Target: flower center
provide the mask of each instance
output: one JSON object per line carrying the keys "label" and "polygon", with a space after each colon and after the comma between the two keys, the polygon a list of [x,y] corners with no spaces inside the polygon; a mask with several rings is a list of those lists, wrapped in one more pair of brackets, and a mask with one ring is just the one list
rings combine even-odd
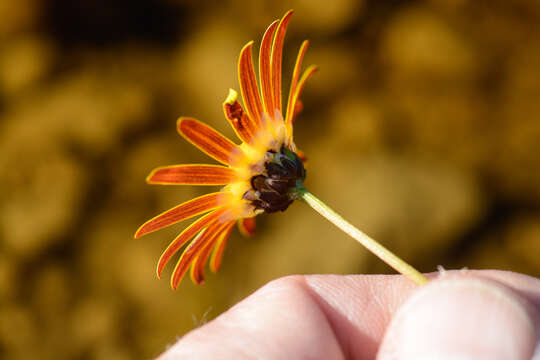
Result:
{"label": "flower center", "polygon": [[295,189],[302,183],[305,178],[306,174],[303,163],[296,153],[290,150],[286,147],[282,146],[280,152],[270,150],[265,153],[264,172],[253,176],[250,181],[251,185],[251,189],[244,194],[243,198],[249,201],[254,205],[256,209],[261,209],[268,213],[286,210],[291,203],[296,199],[296,193]]}

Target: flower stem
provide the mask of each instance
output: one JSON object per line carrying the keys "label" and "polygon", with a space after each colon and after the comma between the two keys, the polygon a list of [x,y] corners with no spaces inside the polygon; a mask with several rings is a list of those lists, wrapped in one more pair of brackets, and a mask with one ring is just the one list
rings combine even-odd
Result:
{"label": "flower stem", "polygon": [[297,195],[316,211],[347,234],[356,240],[390,266],[400,273],[404,275],[417,284],[422,285],[428,281],[426,277],[410,265],[391,252],[375,240],[371,238],[359,230],[343,218],[302,186],[297,189]]}

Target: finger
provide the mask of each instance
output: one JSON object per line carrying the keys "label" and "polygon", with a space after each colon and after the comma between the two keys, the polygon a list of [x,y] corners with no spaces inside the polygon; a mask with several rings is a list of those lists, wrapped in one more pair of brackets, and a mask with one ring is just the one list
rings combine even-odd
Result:
{"label": "finger", "polygon": [[[273,281],[208,324],[189,333],[167,351],[160,359],[199,358],[286,358],[292,354],[300,356],[316,353],[318,358],[333,358],[374,359],[387,327],[398,308],[417,288],[412,282],[400,275],[355,275],[347,276],[325,275],[287,277]],[[512,287],[524,297],[540,302],[540,280],[514,273],[497,271],[469,271],[465,272],[447,272],[447,276],[454,274],[464,277],[474,276],[493,279]],[[440,274],[430,274],[430,278],[438,278]]]}
{"label": "finger", "polygon": [[310,276],[293,276],[273,281],[213,321],[188,334],[172,347],[162,356],[161,360],[190,358],[235,359],[255,358],[274,359],[295,358],[354,359],[373,359],[385,329],[393,313],[415,287],[413,283],[401,276],[377,276],[361,275],[347,276],[325,275],[314,275]]}
{"label": "finger", "polygon": [[341,349],[323,312],[306,289],[304,278],[299,276],[280,279],[268,284],[217,318],[198,329],[189,333],[158,359],[162,360],[183,359],[288,359],[293,353],[295,358],[319,358],[344,359]]}
{"label": "finger", "polygon": [[401,307],[392,321],[385,335],[378,359],[505,359],[528,360],[532,358],[537,339],[539,317],[537,309],[526,298],[503,283],[513,278],[517,286],[532,293],[531,299],[535,300],[534,294],[540,290],[526,287],[527,280],[522,277],[518,277],[496,273],[491,276],[499,279],[503,282],[491,280],[489,274],[484,274],[479,277],[467,277],[454,274],[430,283],[420,289]]}

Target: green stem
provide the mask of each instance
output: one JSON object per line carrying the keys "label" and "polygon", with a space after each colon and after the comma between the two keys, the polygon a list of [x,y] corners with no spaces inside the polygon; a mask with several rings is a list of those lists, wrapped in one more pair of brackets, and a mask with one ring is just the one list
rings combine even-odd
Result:
{"label": "green stem", "polygon": [[391,252],[375,240],[366,235],[344,219],[324,203],[304,188],[300,187],[297,191],[298,196],[310,206],[329,221],[360,243],[386,263],[400,273],[404,275],[417,284],[422,285],[428,281],[425,276]]}

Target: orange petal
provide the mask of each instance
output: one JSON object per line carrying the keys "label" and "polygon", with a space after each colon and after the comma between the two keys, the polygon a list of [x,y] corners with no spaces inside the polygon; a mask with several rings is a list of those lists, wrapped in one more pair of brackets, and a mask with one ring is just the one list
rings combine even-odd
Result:
{"label": "orange petal", "polygon": [[[196,237],[195,237],[184,251],[179,259],[171,276],[171,287],[175,290],[180,281],[175,285],[173,285],[173,279],[176,273],[176,272],[182,261],[189,260],[186,264],[188,267],[191,262],[191,269],[190,274],[193,282],[200,286],[204,282],[203,269],[198,270],[199,263],[203,254],[207,248],[212,246],[217,235],[220,235],[215,231],[223,224],[217,221],[212,224],[205,229],[198,233]],[[197,253],[190,261],[185,255],[187,251],[193,247],[193,245],[201,243],[202,241],[202,246],[197,251]]]}
{"label": "orange petal", "polygon": [[238,226],[240,231],[244,236],[249,237],[254,236],[256,231],[256,226],[255,217],[251,217],[247,218],[243,218],[239,220],[238,221]]}
{"label": "orange petal", "polygon": [[171,278],[171,287],[176,290],[180,282],[189,268],[189,267],[197,256],[212,239],[220,234],[223,229],[228,225],[228,222],[224,223],[217,221],[208,226],[200,237],[199,236],[189,244],[182,254],[176,265]]}
{"label": "orange petal", "polygon": [[[199,285],[201,285],[204,281],[203,274],[195,273],[195,267],[196,265],[199,261],[200,256],[197,256],[191,267],[191,275],[190,273],[193,282]],[[198,241],[198,239],[210,228],[208,228],[199,232],[194,239],[193,242]],[[205,246],[205,248],[200,252],[202,253],[207,247],[212,244],[209,244]]]}
{"label": "orange petal", "polygon": [[239,59],[238,66],[238,73],[241,92],[248,115],[257,125],[258,123],[259,125],[263,110],[255,73],[251,52],[253,41],[251,41],[242,48]]}
{"label": "orange petal", "polygon": [[292,116],[294,113],[294,109],[296,109],[296,105],[299,100],[300,95],[307,80],[318,70],[318,66],[310,65],[303,74],[295,87],[295,91],[289,99],[288,110],[286,120],[287,129],[289,138],[292,138]]}
{"label": "orange petal", "polygon": [[227,165],[231,165],[232,159],[239,150],[236,144],[232,142],[224,136],[209,126],[195,119],[189,118],[180,118],[177,123],[177,128],[180,134],[190,142],[202,151],[213,158]]}
{"label": "orange petal", "polygon": [[233,226],[229,226],[220,236],[214,249],[211,256],[210,265],[210,269],[215,273],[218,271],[221,265],[224,250],[233,228]]}
{"label": "orange petal", "polygon": [[281,112],[282,108],[281,89],[282,53],[283,49],[284,39],[289,21],[293,13],[293,10],[289,10],[283,17],[279,23],[273,43],[271,55],[271,73],[274,104],[275,108]]}
{"label": "orange petal", "polygon": [[217,165],[193,165],[177,165],[160,167],[152,171],[150,175],[147,178],[147,182],[151,184],[178,185],[222,185],[230,183],[236,178],[236,174],[234,170],[230,168]]}
{"label": "orange petal", "polygon": [[304,152],[301,150],[297,149],[296,152],[296,153],[300,159],[304,164],[305,165],[307,164],[305,164],[308,160],[308,159]]}
{"label": "orange petal", "polygon": [[297,110],[295,104],[295,108],[291,108],[292,104],[292,100],[294,96],[297,87],[298,79],[299,79],[302,65],[302,62],[308,46],[310,41],[305,40],[302,44],[298,53],[296,61],[294,68],[290,87],[285,120],[288,127],[292,127],[292,123]]}
{"label": "orange petal", "polygon": [[232,89],[230,89],[229,94],[227,98],[223,104],[223,108],[225,116],[235,131],[238,137],[244,142],[249,143],[253,136],[257,131],[258,126],[250,118],[244,111],[241,105],[237,100],[237,93]]}
{"label": "orange petal", "polygon": [[277,19],[268,27],[263,37],[260,48],[259,57],[259,73],[264,111],[268,114],[274,114],[275,107],[273,97],[271,73],[271,57],[272,41],[274,37],[275,30],[279,22]]}
{"label": "orange petal", "polygon": [[181,221],[204,213],[214,209],[222,205],[228,195],[222,192],[217,192],[204,195],[188,201],[181,204],[156,216],[143,224],[137,231],[134,238],[138,238],[148,233],[153,232]]}
{"label": "orange petal", "polygon": [[228,228],[233,226],[235,221],[231,221],[220,233],[216,232],[212,239],[208,241],[195,260],[192,264],[190,273],[192,281],[199,285],[204,282],[204,267],[207,262],[212,250],[219,240],[221,235],[224,231],[228,231]]}
{"label": "orange petal", "polygon": [[211,241],[202,249],[196,259],[192,262],[190,270],[190,274],[191,280],[196,284],[201,286],[204,282],[204,267],[207,261],[212,249],[215,244],[215,241]]}
{"label": "orange petal", "polygon": [[197,233],[201,230],[217,221],[224,213],[228,209],[222,208],[214,211],[202,217],[194,222],[180,233],[169,245],[162,254],[158,262],[157,269],[157,276],[160,277],[164,267],[175,253],[187,242]]}
{"label": "orange petal", "polygon": [[296,116],[302,112],[304,108],[303,102],[299,99],[296,102],[295,107],[292,118],[291,123],[294,123]]}

